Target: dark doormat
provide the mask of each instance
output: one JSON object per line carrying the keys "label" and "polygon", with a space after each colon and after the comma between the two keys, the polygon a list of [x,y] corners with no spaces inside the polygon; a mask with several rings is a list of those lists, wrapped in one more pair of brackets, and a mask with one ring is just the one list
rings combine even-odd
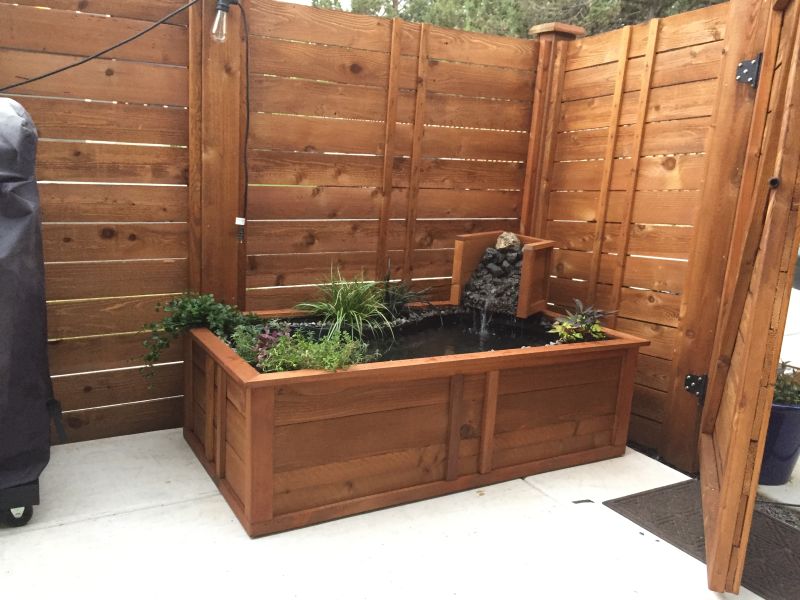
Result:
{"label": "dark doormat", "polygon": [[[684,482],[604,502],[610,508],[652,533],[705,563],[704,533],[699,480],[690,480]],[[768,600],[797,600],[800,596],[800,530],[793,527],[757,509],[755,513],[743,576],[743,586]]]}

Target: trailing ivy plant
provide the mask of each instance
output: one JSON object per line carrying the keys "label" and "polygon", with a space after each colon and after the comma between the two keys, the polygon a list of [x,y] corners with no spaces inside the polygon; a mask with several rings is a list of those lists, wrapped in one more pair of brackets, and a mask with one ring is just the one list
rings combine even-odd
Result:
{"label": "trailing ivy plant", "polygon": [[256,326],[259,322],[259,317],[254,314],[244,314],[235,307],[216,301],[211,294],[186,293],[163,304],[157,305],[156,310],[165,314],[162,320],[145,325],[145,331],[150,334],[144,343],[146,353],[143,359],[149,368],[160,359],[162,352],[170,346],[171,342],[190,329],[197,327],[206,327],[219,337],[227,341],[239,326],[251,325]]}
{"label": "trailing ivy plant", "polygon": [[773,398],[773,403],[777,404],[786,405],[800,406],[800,372],[797,368],[790,366],[788,362],[779,363]]}
{"label": "trailing ivy plant", "polygon": [[336,339],[341,333],[347,333],[354,338],[362,339],[367,331],[374,333],[393,332],[389,311],[383,300],[383,289],[375,282],[367,281],[360,277],[350,280],[343,279],[338,270],[332,273],[329,281],[317,286],[321,296],[320,300],[299,304],[295,307],[321,319],[327,330],[327,339]]}
{"label": "trailing ivy plant", "polygon": [[553,323],[549,332],[557,334],[558,338],[557,343],[564,344],[600,340],[607,339],[606,334],[602,331],[601,319],[612,314],[592,307],[585,307],[580,300],[575,299],[575,312],[568,311],[566,316],[558,317]]}

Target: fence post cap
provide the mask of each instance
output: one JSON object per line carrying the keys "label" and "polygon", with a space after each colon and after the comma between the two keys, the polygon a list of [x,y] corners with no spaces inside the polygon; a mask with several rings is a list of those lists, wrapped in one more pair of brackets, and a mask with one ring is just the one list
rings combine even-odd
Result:
{"label": "fence post cap", "polygon": [[579,26],[556,22],[541,24],[532,26],[529,30],[529,35],[536,37],[545,34],[552,34],[562,39],[573,39],[585,36],[586,32],[584,28]]}

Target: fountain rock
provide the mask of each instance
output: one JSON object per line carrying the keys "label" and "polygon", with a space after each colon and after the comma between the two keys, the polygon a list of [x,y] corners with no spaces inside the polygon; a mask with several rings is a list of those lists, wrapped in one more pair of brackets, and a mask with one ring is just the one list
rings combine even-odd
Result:
{"label": "fountain rock", "polygon": [[[473,308],[485,313],[489,312],[516,315],[520,280],[520,273],[522,261],[522,253],[511,244],[501,249],[489,248],[485,251],[480,263],[473,273],[464,290],[462,302],[465,307]],[[515,238],[519,242],[516,236],[509,234]]]}
{"label": "fountain rock", "polygon": [[495,246],[496,250],[512,249],[517,251],[521,249],[522,244],[518,236],[510,232],[502,232],[498,237]]}

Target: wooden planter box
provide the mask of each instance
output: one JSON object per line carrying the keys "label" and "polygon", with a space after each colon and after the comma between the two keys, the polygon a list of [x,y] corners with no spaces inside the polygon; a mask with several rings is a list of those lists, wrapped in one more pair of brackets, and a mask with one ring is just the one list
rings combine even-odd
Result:
{"label": "wooden planter box", "polygon": [[340,372],[299,371],[261,375],[211,332],[202,328],[189,333],[186,345],[185,437],[251,537],[286,530],[345,516],[521,477],[622,455],[625,450],[638,348],[648,342],[613,330],[608,332],[614,339],[598,342],[519,349],[357,365]]}
{"label": "wooden planter box", "polygon": [[[546,309],[548,290],[547,286],[552,258],[552,251],[556,242],[518,234],[517,235],[522,243],[523,260],[521,270],[519,294],[516,317],[524,318]],[[456,235],[455,242],[452,281],[451,286],[450,303],[454,305],[460,304],[463,291],[473,272],[477,268],[486,249],[494,246],[501,231],[494,231],[474,234]]]}

